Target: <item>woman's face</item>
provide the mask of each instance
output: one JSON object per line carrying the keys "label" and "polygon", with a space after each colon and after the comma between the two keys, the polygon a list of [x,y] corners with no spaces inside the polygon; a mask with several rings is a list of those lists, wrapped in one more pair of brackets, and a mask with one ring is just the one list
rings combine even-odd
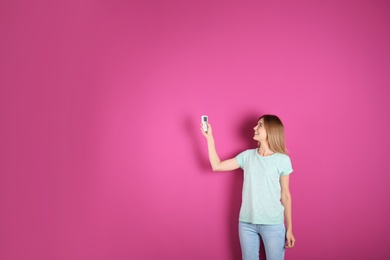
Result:
{"label": "woman's face", "polygon": [[267,135],[266,131],[264,127],[264,120],[262,117],[258,122],[258,124],[253,128],[254,130],[254,135],[253,139],[259,141],[259,142],[264,141],[267,139]]}

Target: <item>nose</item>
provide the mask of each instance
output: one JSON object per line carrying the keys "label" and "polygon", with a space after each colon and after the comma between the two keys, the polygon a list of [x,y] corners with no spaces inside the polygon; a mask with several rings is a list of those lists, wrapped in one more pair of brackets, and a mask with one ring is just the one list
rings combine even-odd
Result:
{"label": "nose", "polygon": [[257,125],[252,129],[257,130]]}

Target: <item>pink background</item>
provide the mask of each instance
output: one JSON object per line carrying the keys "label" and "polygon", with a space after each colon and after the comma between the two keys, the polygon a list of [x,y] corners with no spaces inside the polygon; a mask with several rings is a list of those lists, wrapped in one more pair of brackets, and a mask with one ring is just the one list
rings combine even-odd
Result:
{"label": "pink background", "polygon": [[200,115],[209,114],[221,158],[228,159],[245,149],[255,147],[252,128],[262,113],[278,114],[286,126],[286,139],[295,171],[291,176],[294,230],[297,241],[295,248],[287,251],[286,259],[387,259],[389,243],[389,194],[387,188],[390,178],[389,140],[390,26],[389,1],[239,1],[87,1],[0,1],[0,132],[0,212],[0,259],[89,259],[93,260],[114,259],[240,259],[237,221],[241,199],[242,171],[214,173],[209,166],[205,141],[199,130]]}

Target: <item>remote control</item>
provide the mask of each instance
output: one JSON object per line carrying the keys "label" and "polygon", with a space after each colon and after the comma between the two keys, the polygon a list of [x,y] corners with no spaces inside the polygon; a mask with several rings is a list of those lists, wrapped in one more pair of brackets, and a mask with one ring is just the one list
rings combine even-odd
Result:
{"label": "remote control", "polygon": [[206,115],[202,115],[201,118],[202,127],[204,132],[207,132],[208,128],[207,124],[208,120],[208,116]]}

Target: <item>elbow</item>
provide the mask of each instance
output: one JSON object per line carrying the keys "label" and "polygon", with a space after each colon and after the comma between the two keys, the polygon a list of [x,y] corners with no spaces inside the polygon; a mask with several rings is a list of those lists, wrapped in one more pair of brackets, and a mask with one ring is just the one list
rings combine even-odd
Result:
{"label": "elbow", "polygon": [[291,200],[291,194],[289,193],[283,193],[281,197],[282,202],[292,201]]}
{"label": "elbow", "polygon": [[214,172],[221,171],[220,167],[218,166],[220,165],[212,165],[212,171]]}
{"label": "elbow", "polygon": [[212,171],[215,172],[219,171],[220,170],[216,167],[212,167]]}

